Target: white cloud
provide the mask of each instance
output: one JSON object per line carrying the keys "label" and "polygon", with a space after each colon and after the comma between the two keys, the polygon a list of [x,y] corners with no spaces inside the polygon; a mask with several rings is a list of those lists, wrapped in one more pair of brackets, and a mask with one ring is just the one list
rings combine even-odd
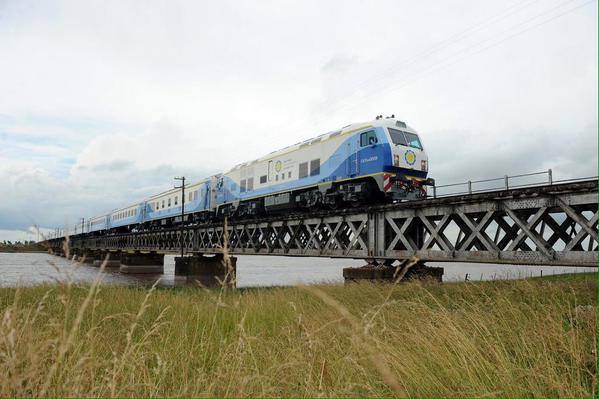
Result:
{"label": "white cloud", "polygon": [[0,229],[23,229],[34,223],[50,226],[107,210],[170,186],[175,174],[199,178],[323,132],[382,114],[397,114],[420,131],[430,154],[431,175],[444,182],[554,168],[557,176],[569,177],[597,172],[597,18],[595,5],[581,8],[477,54],[477,50],[518,31],[514,27],[543,21],[535,15],[551,16],[584,2],[576,0],[564,6],[561,1],[494,3],[459,0],[432,4],[407,1],[346,2],[221,2],[213,4],[182,1],[131,2],[77,1],[21,1],[0,3],[0,143],[11,142],[0,150],[0,191],[5,199],[0,204]]}

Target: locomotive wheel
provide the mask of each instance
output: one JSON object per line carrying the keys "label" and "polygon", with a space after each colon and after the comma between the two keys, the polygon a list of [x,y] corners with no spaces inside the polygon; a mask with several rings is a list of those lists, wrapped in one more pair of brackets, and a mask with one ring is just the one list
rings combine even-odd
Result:
{"label": "locomotive wheel", "polygon": [[310,194],[307,205],[309,208],[314,207],[316,207],[322,204],[322,195],[323,194],[318,191],[316,191]]}
{"label": "locomotive wheel", "polygon": [[334,197],[328,201],[327,202],[327,208],[331,210],[335,210],[339,208],[340,204],[340,202],[338,198],[336,197]]}

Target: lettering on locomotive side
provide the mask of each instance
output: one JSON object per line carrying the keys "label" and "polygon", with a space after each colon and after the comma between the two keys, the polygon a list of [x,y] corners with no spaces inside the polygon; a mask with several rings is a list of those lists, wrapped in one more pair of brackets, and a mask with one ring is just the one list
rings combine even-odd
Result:
{"label": "lettering on locomotive side", "polygon": [[361,164],[362,163],[372,162],[378,160],[378,156],[372,156],[368,158],[366,158],[361,160]]}

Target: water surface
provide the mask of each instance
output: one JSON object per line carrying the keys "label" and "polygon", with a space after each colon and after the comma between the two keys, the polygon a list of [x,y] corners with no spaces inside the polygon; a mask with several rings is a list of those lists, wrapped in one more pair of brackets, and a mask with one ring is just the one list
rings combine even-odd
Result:
{"label": "water surface", "polygon": [[[358,267],[364,265],[363,260],[343,259],[283,257],[262,256],[238,256],[237,265],[237,287],[268,286],[276,286],[323,283],[343,283],[342,271],[343,267]],[[69,261],[64,258],[42,253],[0,253],[0,286],[29,285],[62,281],[91,282],[98,276],[99,268],[86,264],[80,264]],[[596,267],[526,266],[462,263],[440,263],[430,262],[430,266],[445,267],[444,281],[463,281],[468,274],[468,280],[485,280],[515,278],[566,273],[597,271]],[[150,285],[160,278],[160,285],[171,286],[185,283],[185,277],[174,276],[174,255],[166,255],[165,260],[164,275],[138,275],[122,274],[116,269],[106,269],[102,277],[105,284]]]}

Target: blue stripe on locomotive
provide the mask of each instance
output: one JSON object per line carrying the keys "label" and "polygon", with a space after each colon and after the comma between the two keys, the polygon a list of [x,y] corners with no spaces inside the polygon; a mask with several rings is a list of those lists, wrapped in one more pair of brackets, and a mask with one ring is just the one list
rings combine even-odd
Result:
{"label": "blue stripe on locomotive", "polygon": [[[239,199],[242,200],[296,189],[308,186],[313,186],[323,182],[358,178],[382,172],[393,164],[391,148],[383,128],[379,127],[372,129],[365,129],[347,138],[325,162],[321,162],[319,174],[289,181],[264,188],[252,190],[244,193],[240,193],[238,184],[224,175],[225,180],[222,188],[217,191],[217,204],[219,205]],[[362,132],[375,130],[377,138],[377,144],[360,147],[359,138]],[[356,160],[359,160],[356,168]]]}

